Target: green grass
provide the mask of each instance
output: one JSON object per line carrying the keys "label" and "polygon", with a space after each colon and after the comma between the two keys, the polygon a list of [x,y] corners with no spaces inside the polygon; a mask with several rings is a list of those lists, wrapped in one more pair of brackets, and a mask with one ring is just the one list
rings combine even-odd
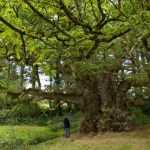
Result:
{"label": "green grass", "polygon": [[76,114],[75,116],[69,116],[71,121],[71,130],[72,136],[68,139],[64,139],[63,136],[63,118],[65,117],[56,117],[52,119],[51,119],[47,122],[45,122],[45,126],[41,126],[33,124],[32,126],[31,124],[25,125],[21,124],[17,125],[1,125],[0,128],[0,150],[150,150],[150,125],[146,125],[142,128],[140,129],[136,129],[136,131],[129,132],[115,133],[102,133],[95,136],[89,135],[87,136],[83,135],[83,136],[73,133],[79,130],[80,116],[80,114]]}
{"label": "green grass", "polygon": [[[16,125],[11,124],[7,125],[0,125],[0,149],[3,148],[4,150],[4,146],[10,147],[10,146],[14,145],[15,147],[15,148],[12,149],[16,149],[16,147],[17,145],[17,147],[21,145],[27,145],[36,144],[47,141],[48,140],[54,139],[54,138],[63,136],[63,118],[65,117],[56,117],[46,122],[44,122],[42,123],[46,125],[41,126],[37,124],[28,124],[24,125],[20,123]],[[71,131],[72,133],[77,131],[79,127],[79,121],[80,123],[79,116],[81,114],[78,114],[70,116],[71,124]]]}
{"label": "green grass", "polygon": [[54,131],[56,132],[51,131],[48,127],[32,126],[23,125],[21,126],[0,126],[0,141],[1,145],[21,144],[37,144],[37,143],[45,141],[62,135],[62,131]]}
{"label": "green grass", "polygon": [[99,140],[93,143],[92,142],[93,141],[91,138],[91,142],[88,141],[86,142],[85,140],[83,143],[82,139],[80,142],[75,140],[75,141],[68,140],[62,139],[57,140],[53,142],[45,143],[35,146],[33,146],[29,147],[29,150],[63,150],[150,150],[150,148],[149,141],[147,140],[143,141],[145,140],[135,139],[137,140],[129,139],[124,139],[124,140],[120,142],[119,138],[117,138],[111,141],[112,140],[106,140],[106,142],[102,141],[98,138],[96,139]]}
{"label": "green grass", "polygon": [[142,129],[138,131],[131,132],[125,133],[102,133],[96,136],[83,136],[83,137],[75,135],[69,139],[59,138],[55,140],[43,143],[33,146],[29,147],[28,150],[71,150],[150,150],[150,126],[148,127],[145,128],[147,129]]}

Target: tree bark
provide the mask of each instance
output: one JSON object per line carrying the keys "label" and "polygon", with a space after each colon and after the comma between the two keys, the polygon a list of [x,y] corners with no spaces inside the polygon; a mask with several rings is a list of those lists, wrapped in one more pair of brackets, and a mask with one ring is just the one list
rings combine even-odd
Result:
{"label": "tree bark", "polygon": [[127,98],[126,94],[130,86],[126,82],[122,82],[117,87],[114,83],[114,79],[112,73],[106,73],[99,77],[93,77],[89,79],[91,80],[83,80],[81,85],[83,85],[83,81],[85,88],[83,94],[83,98],[81,101],[81,110],[83,114],[84,118],[81,124],[80,132],[84,133],[94,132],[103,131],[123,131],[128,129],[129,123],[129,115],[128,111]]}

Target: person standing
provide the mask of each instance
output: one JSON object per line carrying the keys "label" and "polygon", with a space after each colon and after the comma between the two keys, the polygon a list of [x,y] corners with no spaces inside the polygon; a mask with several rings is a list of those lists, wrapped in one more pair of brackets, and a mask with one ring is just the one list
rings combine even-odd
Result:
{"label": "person standing", "polygon": [[64,118],[64,135],[66,138],[70,137],[70,122],[68,118]]}

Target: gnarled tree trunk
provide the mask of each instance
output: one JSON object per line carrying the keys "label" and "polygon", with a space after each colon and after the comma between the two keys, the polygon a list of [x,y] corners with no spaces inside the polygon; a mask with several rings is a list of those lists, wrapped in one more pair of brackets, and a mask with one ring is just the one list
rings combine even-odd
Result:
{"label": "gnarled tree trunk", "polygon": [[83,86],[84,84],[83,93],[83,98],[81,101],[81,112],[82,110],[84,116],[84,120],[82,121],[80,130],[82,133],[97,132],[100,130],[103,131],[121,131],[126,130],[128,129],[129,121],[129,116],[127,104],[128,103],[126,94],[130,86],[125,82],[121,82],[117,86],[114,82],[114,78],[112,73],[105,73],[99,77],[95,76],[89,77],[83,79],[80,84]]}

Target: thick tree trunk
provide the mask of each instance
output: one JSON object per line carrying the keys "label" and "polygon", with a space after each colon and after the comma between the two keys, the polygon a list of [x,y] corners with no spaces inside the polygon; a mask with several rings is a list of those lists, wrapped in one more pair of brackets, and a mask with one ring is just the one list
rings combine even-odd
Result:
{"label": "thick tree trunk", "polygon": [[81,124],[81,126],[80,130],[82,133],[97,132],[98,132],[98,122],[100,117],[101,107],[101,99],[98,92],[97,91],[97,82],[96,78],[92,77],[94,78],[88,79],[88,78],[83,81],[82,86],[84,85],[83,92],[83,99],[81,101],[81,110],[84,116],[84,118]]}
{"label": "thick tree trunk", "polygon": [[81,129],[80,131],[84,133],[93,132],[97,132],[98,130],[98,123],[100,116],[100,101],[99,96],[95,93],[94,93],[91,91],[86,90],[84,93],[84,96],[81,106],[82,107],[81,110],[84,115],[84,119],[81,124]]}
{"label": "thick tree trunk", "polygon": [[114,85],[114,81],[113,77],[111,73],[107,73],[109,74],[103,74],[105,75],[100,77],[102,78],[94,77],[93,77],[89,80],[84,80],[84,87],[83,98],[81,101],[81,112],[82,110],[84,116],[84,120],[82,121],[80,130],[82,133],[97,132],[100,130],[103,131],[121,131],[126,130],[128,129],[129,121],[129,115],[128,110],[126,93],[129,87],[129,85],[121,82],[119,86]]}

